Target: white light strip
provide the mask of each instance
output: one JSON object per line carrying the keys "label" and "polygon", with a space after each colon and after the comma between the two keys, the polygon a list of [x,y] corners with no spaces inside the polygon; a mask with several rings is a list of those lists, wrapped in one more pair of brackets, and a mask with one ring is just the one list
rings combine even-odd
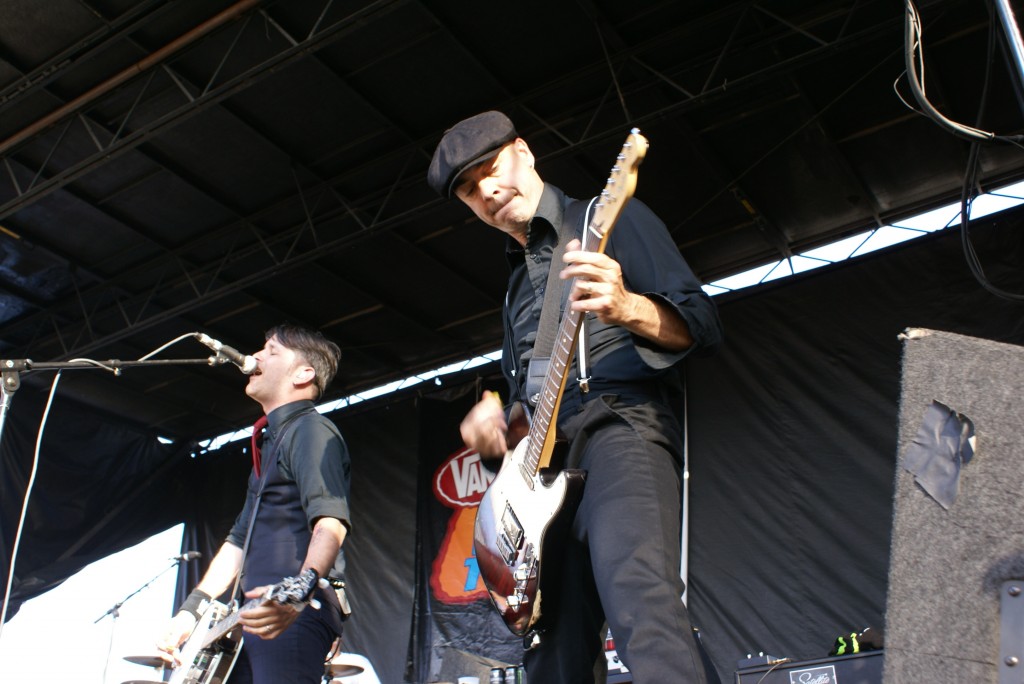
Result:
{"label": "white light strip", "polygon": [[[440,377],[446,375],[463,371],[499,360],[501,356],[500,350],[462,361],[450,364],[439,369],[429,371],[343,398],[319,405],[315,408],[319,413],[324,414],[338,410],[375,398],[429,381],[433,381],[435,385],[442,385]],[[252,428],[246,427],[241,429],[199,442],[200,449],[194,456],[218,449],[229,443],[250,438]]]}
{"label": "white light strip", "polygon": [[[813,249],[795,256],[790,261],[782,260],[756,267],[745,272],[706,284],[703,289],[712,296],[733,291],[796,274],[862,255],[937,231],[960,226],[960,203],[956,202],[890,225],[884,226]],[[1024,181],[981,195],[971,201],[970,216],[972,221],[994,213],[1018,206],[1024,202]]]}

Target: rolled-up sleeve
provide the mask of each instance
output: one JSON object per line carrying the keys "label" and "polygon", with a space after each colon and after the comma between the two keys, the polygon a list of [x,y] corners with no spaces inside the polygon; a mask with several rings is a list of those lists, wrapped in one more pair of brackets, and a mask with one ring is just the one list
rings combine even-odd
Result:
{"label": "rolled-up sleeve", "polygon": [[351,473],[351,461],[347,447],[335,424],[318,414],[302,418],[302,423],[296,426],[288,448],[283,451],[288,454],[287,462],[281,464],[298,488],[302,506],[311,529],[318,518],[329,517],[338,519],[351,531],[349,500]]}
{"label": "rolled-up sleeve", "polygon": [[680,352],[671,352],[660,347],[650,340],[634,335],[634,344],[639,357],[653,369],[669,368],[687,355],[707,355],[716,351],[722,342],[723,335],[717,307],[681,254],[664,224],[647,206],[638,200],[632,200],[625,209],[609,239],[607,254],[620,263],[627,288],[631,291],[666,303],[675,308],[686,323],[693,341],[692,346]]}

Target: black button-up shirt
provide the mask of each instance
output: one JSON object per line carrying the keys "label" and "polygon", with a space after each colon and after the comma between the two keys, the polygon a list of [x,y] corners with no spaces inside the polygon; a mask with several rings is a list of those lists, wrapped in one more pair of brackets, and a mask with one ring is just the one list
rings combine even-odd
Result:
{"label": "black button-up shirt", "polygon": [[[717,348],[723,336],[715,305],[681,255],[664,225],[646,205],[634,198],[626,205],[609,238],[605,252],[621,265],[625,287],[633,292],[666,302],[675,308],[686,322],[695,344],[687,350],[673,353],[618,326],[601,323],[593,314],[586,315],[583,331],[586,335],[591,394],[609,392],[650,396],[647,390],[688,354],[706,354]],[[536,338],[553,251],[557,244],[559,227],[565,219],[576,222],[574,235],[581,237],[588,202],[571,199],[552,185],[546,185],[537,212],[530,225],[525,249],[511,238],[508,243],[507,254],[511,268],[505,311],[505,341],[502,365],[514,399],[524,402],[527,371]],[[567,303],[569,281],[559,281],[562,285],[562,311]],[[576,361],[568,371],[571,384],[577,378]]]}

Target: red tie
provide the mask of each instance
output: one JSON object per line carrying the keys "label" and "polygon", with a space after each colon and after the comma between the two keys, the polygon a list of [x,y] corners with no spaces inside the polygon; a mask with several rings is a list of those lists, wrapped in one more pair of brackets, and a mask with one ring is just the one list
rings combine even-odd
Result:
{"label": "red tie", "polygon": [[260,477],[261,465],[261,452],[259,444],[260,439],[263,428],[267,426],[268,422],[267,416],[263,415],[256,422],[253,427],[251,442],[251,447],[254,471],[257,477]]}

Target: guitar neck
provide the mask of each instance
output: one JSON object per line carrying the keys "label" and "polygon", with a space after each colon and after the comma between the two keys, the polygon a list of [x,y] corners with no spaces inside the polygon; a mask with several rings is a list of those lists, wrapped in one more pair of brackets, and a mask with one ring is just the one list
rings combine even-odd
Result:
{"label": "guitar neck", "polygon": [[[525,454],[524,468],[533,476],[550,462],[555,440],[555,425],[562,395],[566,384],[566,370],[571,362],[584,316],[581,312],[568,309],[562,319],[556,343],[553,349],[529,433],[529,444]],[[635,190],[637,169],[646,152],[648,141],[633,128],[618,156],[607,181],[594,207],[593,215],[585,227],[583,242],[585,247],[588,236],[597,236],[600,240],[595,252],[603,254],[615,223]],[[574,278],[570,288],[576,283]]]}
{"label": "guitar neck", "polygon": [[525,456],[527,469],[534,474],[542,467],[547,467],[554,444],[554,427],[567,378],[566,371],[571,361],[578,337],[583,316],[580,312],[567,311],[562,320],[544,381],[530,427],[529,441]]}
{"label": "guitar neck", "polygon": [[206,634],[200,647],[205,649],[234,629],[238,622],[239,618],[240,612],[258,607],[267,602],[262,598],[256,598],[248,601],[239,608],[212,626]]}

